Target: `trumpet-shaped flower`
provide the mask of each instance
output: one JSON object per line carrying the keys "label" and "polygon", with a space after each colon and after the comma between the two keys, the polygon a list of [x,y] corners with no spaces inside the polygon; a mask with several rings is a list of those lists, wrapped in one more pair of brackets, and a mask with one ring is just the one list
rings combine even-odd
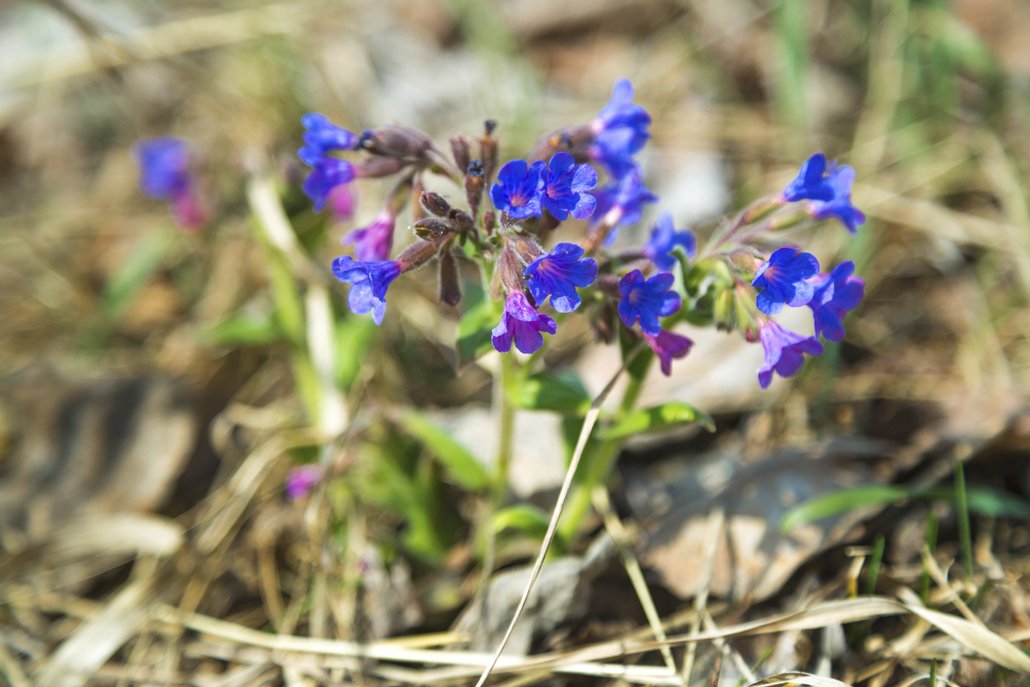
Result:
{"label": "trumpet-shaped flower", "polygon": [[510,352],[513,341],[516,348],[523,353],[531,354],[540,349],[543,343],[542,331],[554,335],[557,329],[556,322],[548,316],[538,312],[528,301],[525,294],[516,291],[508,294],[500,323],[492,331],[492,344],[498,352]]}
{"label": "trumpet-shaped flower", "polygon": [[696,249],[696,240],[694,234],[688,230],[676,232],[671,215],[666,213],[660,216],[652,231],[650,239],[643,250],[644,255],[649,259],[660,269],[666,271],[672,270],[677,261],[672,252],[677,246],[681,246],[688,257],[694,256]]}
{"label": "trumpet-shaped flower", "polygon": [[620,318],[627,327],[631,327],[638,321],[643,332],[657,337],[662,332],[659,318],[670,315],[677,311],[681,304],[681,297],[672,289],[674,277],[671,273],[663,272],[646,279],[640,270],[632,270],[620,280],[619,288],[621,297],[618,307]]}
{"label": "trumpet-shaped flower", "polygon": [[386,260],[389,256],[392,245],[396,217],[387,209],[383,209],[367,227],[350,232],[343,240],[343,244],[350,244],[354,246],[355,256],[359,261],[373,261]]}
{"label": "trumpet-shaped flower", "polygon": [[540,176],[545,164],[540,160],[530,165],[524,160],[514,160],[505,164],[498,173],[498,181],[491,186],[491,198],[496,209],[517,220],[542,215],[541,198],[543,191],[543,180]]}
{"label": "trumpet-shaped flower", "polygon": [[588,191],[596,187],[598,179],[596,170],[588,164],[576,165],[573,156],[566,152],[559,152],[552,156],[546,168],[541,169],[543,183],[542,204],[557,220],[565,220],[570,214],[577,219],[584,219],[591,216],[596,206],[596,199]]}
{"label": "trumpet-shaped flower", "polygon": [[557,312],[566,313],[575,310],[580,304],[582,300],[576,288],[584,288],[592,284],[598,274],[598,264],[591,258],[584,258],[584,249],[576,244],[568,243],[559,243],[551,252],[536,259],[526,267],[525,274],[527,278],[526,285],[537,304],[542,305],[545,299],[550,298],[551,305]]}
{"label": "trumpet-shaped flower", "polygon": [[815,286],[814,294],[808,305],[813,311],[816,336],[822,336],[830,341],[837,342],[842,341],[845,335],[843,320],[846,313],[856,308],[864,295],[865,282],[862,278],[853,275],[855,267],[853,262],[847,261],[835,267],[830,274],[820,276],[813,281]]}
{"label": "trumpet-shaped flower", "polygon": [[783,377],[793,376],[800,369],[804,361],[804,354],[818,355],[823,352],[823,347],[815,337],[806,337],[784,328],[771,319],[767,319],[760,326],[759,336],[764,352],[765,360],[758,374],[758,382],[763,389],[769,386],[774,372]]}
{"label": "trumpet-shaped flower", "polygon": [[334,260],[331,267],[334,276],[344,282],[352,284],[348,298],[349,308],[356,314],[365,314],[371,312],[375,325],[381,325],[385,312],[385,298],[388,287],[401,272],[401,264],[396,261],[387,260],[371,261],[356,261],[349,256],[341,256]]}
{"label": "trumpet-shaped flower", "polygon": [[657,336],[644,333],[644,337],[649,346],[659,358],[661,370],[665,376],[671,375],[671,360],[684,358],[690,351],[694,343],[690,338],[662,329]]}
{"label": "trumpet-shaped flower", "polygon": [[815,285],[808,279],[819,272],[819,264],[814,255],[800,252],[797,248],[787,246],[776,250],[758,270],[752,283],[756,288],[763,289],[757,295],[757,307],[762,312],[771,315],[781,311],[784,305],[795,307],[807,304],[812,298]]}

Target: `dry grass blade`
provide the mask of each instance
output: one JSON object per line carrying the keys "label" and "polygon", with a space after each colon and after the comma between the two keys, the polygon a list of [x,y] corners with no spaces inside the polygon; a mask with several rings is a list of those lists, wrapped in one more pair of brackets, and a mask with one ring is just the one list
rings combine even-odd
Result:
{"label": "dry grass blade", "polygon": [[908,593],[911,599],[906,598],[906,609],[939,629],[969,649],[1006,668],[1024,674],[1030,675],[1030,658],[1014,645],[999,635],[985,627],[957,617],[922,607],[912,593]]}
{"label": "dry grass blade", "polygon": [[99,613],[81,625],[46,660],[33,677],[37,687],[70,687],[86,684],[88,678],[110,658],[127,640],[136,635],[148,619],[149,606],[153,601],[156,579],[152,575],[137,580],[123,587]]}
{"label": "dry grass blade", "polygon": [[851,687],[850,685],[832,678],[823,677],[806,673],[794,672],[782,673],[768,677],[756,682],[749,683],[748,687],[778,687],[790,685],[802,685],[810,687]]}
{"label": "dry grass blade", "polygon": [[573,480],[586,447],[590,435],[599,417],[601,408],[619,378],[641,349],[641,343],[625,357],[623,364],[593,401],[583,421],[577,442],[552,513],[545,535],[525,589],[507,629],[491,659],[485,667],[475,686],[482,687],[497,664],[525,608],[535,583],[543,566],[545,557],[554,539],[565,503],[571,490]]}

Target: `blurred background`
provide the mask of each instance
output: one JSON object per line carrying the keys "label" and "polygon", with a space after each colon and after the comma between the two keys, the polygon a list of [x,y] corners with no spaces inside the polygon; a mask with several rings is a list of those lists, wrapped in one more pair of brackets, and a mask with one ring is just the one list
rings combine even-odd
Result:
{"label": "blurred background", "polygon": [[[662,200],[636,231],[624,231],[619,241],[637,246],[661,210],[704,237],[721,217],[784,185],[816,149],[857,168],[854,202],[869,218],[854,240],[831,223],[813,233],[812,248],[824,261],[853,259],[866,280],[866,300],[849,319],[848,337],[790,381],[759,391],[760,347],[712,330],[685,330],[697,345],[671,376],[649,378],[640,402],[687,401],[716,417],[715,434],[687,431],[630,439],[611,488],[664,616],[689,606],[702,584],[709,514],[719,505],[730,528],[760,522],[751,566],[717,556],[707,582],[738,621],[747,610],[790,609],[821,583],[847,589],[845,546],[858,546],[893,569],[893,584],[911,584],[930,521],[941,557],[965,561],[966,583],[994,582],[988,625],[1025,630],[1030,362],[1030,4],[1020,0],[601,0],[594,2],[435,0],[227,2],[9,0],[0,7],[0,666],[11,684],[154,683],[231,684],[322,683],[364,668],[228,656],[243,639],[186,639],[190,612],[284,634],[368,640],[451,628],[478,588],[474,500],[433,456],[447,451],[411,412],[489,463],[492,357],[456,370],[454,346],[462,310],[440,305],[428,270],[395,285],[383,328],[345,313],[345,288],[330,286],[338,352],[333,371],[354,419],[341,441],[311,437],[319,384],[290,327],[306,293],[301,279],[258,227],[259,180],[272,181],[301,246],[321,267],[343,252],[338,239],[376,216],[388,186],[362,182],[351,220],[314,213],[301,190],[301,114],[315,110],[354,131],[394,122],[421,128],[442,145],[457,132],[478,135],[486,118],[498,121],[502,160],[523,156],[541,134],[594,117],[619,77],[630,78],[654,125],[642,159],[647,181]],[[498,567],[525,563],[539,546],[539,511],[548,512],[563,471],[568,417],[529,411],[520,415],[511,500],[537,506],[498,546]],[[199,232],[180,231],[164,204],[141,195],[133,144],[159,135],[188,141],[210,220]],[[617,563],[594,581],[609,599],[538,625],[523,647],[560,649],[610,637],[645,623],[634,593]],[[596,394],[619,365],[619,353],[570,323],[546,353],[549,366],[574,372]],[[897,485],[892,498],[862,496],[800,534],[783,535],[778,523],[793,505],[848,486]],[[293,502],[282,495],[290,466],[320,460],[336,477],[310,501]],[[914,674],[895,663],[867,676],[868,655],[853,647],[832,674],[862,684],[892,684]],[[782,667],[813,669],[818,653],[757,644],[741,650]],[[957,661],[953,678],[965,684],[1006,684],[991,661]],[[964,517],[953,507],[957,463],[983,499]],[[390,476],[369,465],[385,454],[404,456]],[[907,500],[912,490],[934,487],[940,498]],[[466,627],[504,626],[505,614]],[[591,535],[568,547],[582,553]]]}

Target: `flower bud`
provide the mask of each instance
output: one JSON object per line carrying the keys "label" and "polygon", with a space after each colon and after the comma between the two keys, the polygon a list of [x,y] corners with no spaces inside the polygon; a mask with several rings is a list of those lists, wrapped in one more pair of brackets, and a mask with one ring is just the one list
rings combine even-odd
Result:
{"label": "flower bud", "polygon": [[453,307],[461,303],[462,295],[460,280],[456,259],[453,253],[449,248],[440,252],[438,273],[439,281],[439,295],[440,301]]}
{"label": "flower bud", "polygon": [[429,212],[439,217],[446,217],[451,210],[449,203],[439,194],[435,192],[425,192],[421,194],[419,201],[422,207]]}
{"label": "flower bud", "polygon": [[484,184],[489,184],[493,178],[493,175],[496,169],[498,154],[498,144],[497,139],[493,137],[492,133],[496,125],[490,119],[485,124],[485,131],[484,135],[480,140],[480,159],[482,163]]}
{"label": "flower bud", "polygon": [[402,251],[396,258],[396,262],[399,263],[401,272],[408,272],[422,266],[438,252],[442,243],[440,240],[422,240],[411,244]]}
{"label": "flower bud", "polygon": [[395,124],[391,124],[381,128],[362,132],[358,145],[363,149],[374,155],[410,161],[423,158],[432,147],[431,139],[424,133],[419,130]]}
{"label": "flower bud", "polygon": [[447,221],[432,217],[426,217],[415,222],[413,226],[413,232],[420,238],[425,240],[434,241],[450,234],[454,234],[455,228]]}
{"label": "flower bud", "polygon": [[468,233],[474,231],[475,225],[473,218],[466,212],[456,208],[452,208],[448,214],[448,218],[457,230],[464,233]]}
{"label": "flower bud", "polygon": [[469,140],[465,136],[459,135],[450,139],[450,143],[452,155],[459,170],[468,170],[471,159]]}
{"label": "flower bud", "polygon": [[355,173],[357,177],[374,178],[379,178],[393,175],[402,170],[407,166],[406,162],[400,159],[382,157],[378,157],[362,161],[355,165]]}

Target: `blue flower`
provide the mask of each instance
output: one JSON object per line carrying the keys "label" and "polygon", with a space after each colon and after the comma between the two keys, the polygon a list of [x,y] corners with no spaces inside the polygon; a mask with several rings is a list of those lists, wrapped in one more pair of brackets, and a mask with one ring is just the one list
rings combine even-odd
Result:
{"label": "blue flower", "polygon": [[596,170],[588,164],[575,165],[575,158],[567,152],[559,152],[551,157],[547,167],[542,170],[543,186],[542,204],[557,220],[565,220],[570,213],[575,219],[585,219],[593,213],[596,205],[596,199],[586,192],[596,187],[598,179]]}
{"label": "blue flower", "polygon": [[540,174],[545,165],[541,160],[530,165],[524,160],[514,160],[505,164],[498,173],[498,181],[491,186],[491,198],[496,209],[505,213],[513,219],[524,219],[542,214],[541,205],[541,196],[543,192],[543,181]]}
{"label": "blue flower", "polygon": [[171,200],[186,191],[190,184],[190,175],[189,171],[190,155],[188,144],[182,139],[171,137],[164,137],[141,141],[134,147],[141,174],[140,181],[142,190],[148,197],[164,200]]}
{"label": "blue flower", "polygon": [[319,113],[308,113],[301,118],[301,122],[305,129],[303,137],[305,145],[298,150],[298,155],[305,164],[312,167],[318,167],[329,152],[343,150],[352,150],[357,146],[358,138],[354,133],[335,125],[326,117]]}
{"label": "blue flower", "polygon": [[826,201],[834,197],[834,190],[825,176],[827,161],[824,153],[818,152],[808,158],[801,167],[797,176],[784,190],[782,196],[785,201],[792,202],[803,200],[815,200]]}
{"label": "blue flower", "polygon": [[847,261],[835,267],[829,275],[821,275],[814,280],[815,288],[813,296],[808,305],[813,311],[816,336],[822,336],[830,341],[837,342],[843,340],[845,333],[843,322],[844,315],[857,307],[864,295],[865,282],[861,277],[853,276],[855,266],[853,262]]}
{"label": "blue flower", "polygon": [[660,216],[652,231],[650,239],[643,250],[643,254],[655,264],[659,269],[667,271],[672,270],[677,261],[672,252],[676,246],[681,246],[688,257],[692,257],[696,250],[696,240],[694,234],[689,231],[675,231],[672,216],[666,213]]}
{"label": "blue flower", "polygon": [[762,290],[757,297],[757,307],[761,312],[771,315],[781,311],[784,305],[795,307],[807,304],[812,298],[814,286],[808,279],[819,272],[819,263],[813,254],[802,253],[796,248],[787,246],[775,251],[756,273],[752,285]]}
{"label": "blue flower", "polygon": [[634,164],[632,156],[642,148],[650,136],[648,129],[651,119],[650,115],[640,106],[633,103],[633,86],[627,79],[620,79],[614,86],[610,100],[589,126],[595,136],[588,150],[590,158],[604,165],[614,177],[618,178],[625,174]]}
{"label": "blue flower", "polygon": [[859,225],[865,222],[865,215],[851,204],[851,190],[855,177],[855,170],[850,166],[845,165],[838,167],[834,165],[827,177],[827,181],[832,188],[833,194],[830,199],[814,201],[809,206],[811,215],[814,219],[821,220],[831,217],[835,217],[839,219],[849,233],[855,234]]}
{"label": "blue flower", "polygon": [[542,331],[554,335],[557,327],[553,319],[539,312],[529,304],[525,294],[516,291],[508,295],[500,323],[492,331],[492,344],[500,352],[508,352],[511,348],[513,340],[517,350],[530,355],[540,349],[543,343]]}
{"label": "blue flower", "polygon": [[658,336],[662,330],[658,318],[670,315],[677,311],[681,304],[680,296],[672,290],[674,277],[671,273],[661,272],[646,280],[640,270],[633,270],[620,280],[619,288],[621,297],[618,307],[620,318],[627,327],[631,327],[639,320],[641,330],[646,334]]}
{"label": "blue flower", "polygon": [[298,155],[302,161],[313,169],[303,184],[303,190],[313,201],[315,211],[320,211],[324,206],[330,193],[333,189],[354,179],[355,169],[351,162],[327,155],[332,151],[350,150],[356,147],[358,139],[352,132],[332,124],[324,115],[317,113],[308,113],[302,117],[301,121],[306,130],[303,136],[305,145],[298,150]]}
{"label": "blue flower", "polygon": [[671,363],[673,359],[681,359],[689,353],[694,343],[691,339],[662,329],[659,334],[655,336],[644,332],[644,337],[649,346],[659,358],[662,372],[667,376],[671,376]]}
{"label": "blue flower", "polygon": [[607,185],[594,193],[597,200],[597,210],[594,215],[594,222],[607,221],[613,226],[634,224],[641,219],[643,204],[657,202],[658,198],[643,183],[641,171],[635,166],[615,182]]}
{"label": "blue flower", "polygon": [[396,217],[388,210],[382,210],[367,227],[353,231],[343,239],[343,244],[353,244],[355,252],[355,257],[360,261],[379,261],[388,259],[391,250]]}
{"label": "blue flower", "polygon": [[135,151],[141,174],[140,182],[142,191],[149,197],[169,201],[173,216],[178,224],[186,230],[196,230],[207,222],[207,213],[196,189],[191,168],[191,155],[187,142],[171,136],[140,141],[135,147]]}
{"label": "blue flower", "polygon": [[315,211],[321,211],[334,188],[352,181],[355,177],[355,168],[349,161],[331,157],[325,157],[312,171],[303,184],[303,189],[306,195],[313,200]]}
{"label": "blue flower", "polygon": [[598,272],[598,266],[595,260],[583,257],[584,249],[576,244],[568,243],[559,243],[552,252],[536,259],[526,267],[525,274],[527,278],[526,285],[536,302],[542,305],[545,299],[550,297],[552,306],[557,312],[566,313],[574,310],[582,303],[576,287],[585,288],[594,282]]}
{"label": "blue flower", "polygon": [[348,298],[349,308],[356,314],[365,314],[371,312],[375,325],[381,325],[385,312],[385,297],[387,289],[392,282],[401,272],[400,262],[390,260],[368,261],[355,261],[349,256],[341,256],[334,260],[331,268],[333,273],[339,280],[352,284]]}
{"label": "blue flower", "polygon": [[823,347],[815,337],[805,337],[782,327],[769,318],[760,325],[759,337],[764,350],[765,360],[758,374],[758,382],[763,389],[769,386],[774,372],[783,377],[793,376],[803,365],[803,354],[818,355],[823,352]]}

